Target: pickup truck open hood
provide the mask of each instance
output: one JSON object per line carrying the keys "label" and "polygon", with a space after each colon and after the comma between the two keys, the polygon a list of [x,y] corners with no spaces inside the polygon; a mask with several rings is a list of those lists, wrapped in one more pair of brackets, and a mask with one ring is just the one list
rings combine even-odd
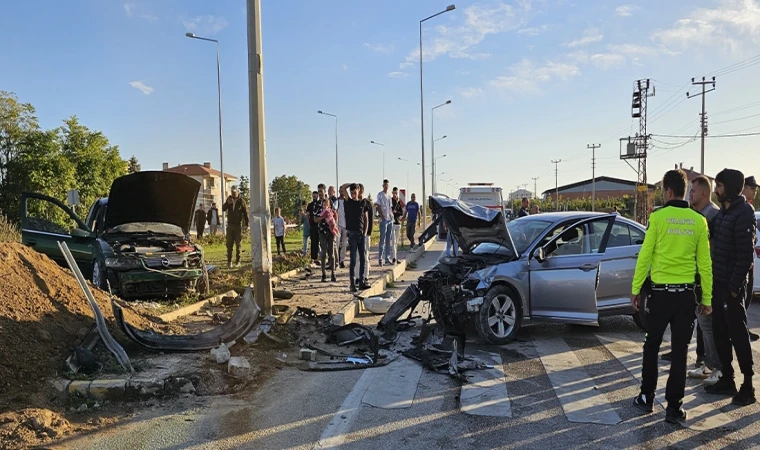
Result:
{"label": "pickup truck open hood", "polygon": [[501,211],[487,208],[479,205],[439,196],[430,196],[429,205],[433,213],[438,216],[445,224],[449,232],[453,235],[462,251],[468,252],[474,245],[486,242],[500,245],[514,252],[514,246],[503,215]]}
{"label": "pickup truck open hood", "polygon": [[110,190],[105,220],[106,229],[129,223],[148,222],[166,223],[178,226],[187,234],[191,227],[195,205],[201,183],[183,174],[159,171],[146,171],[123,176],[114,180]]}

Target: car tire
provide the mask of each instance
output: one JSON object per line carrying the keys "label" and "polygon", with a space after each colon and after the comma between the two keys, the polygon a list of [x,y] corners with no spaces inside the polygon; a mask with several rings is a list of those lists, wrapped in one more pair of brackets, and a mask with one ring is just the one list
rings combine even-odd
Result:
{"label": "car tire", "polygon": [[520,329],[523,315],[522,308],[522,302],[512,289],[505,285],[497,285],[490,288],[484,297],[484,301],[474,319],[476,330],[481,340],[490,344],[503,345],[512,341]]}
{"label": "car tire", "polygon": [[106,291],[108,290],[107,283],[107,272],[105,268],[106,267],[102,267],[99,261],[95,260],[93,263],[92,278],[92,284],[99,289]]}

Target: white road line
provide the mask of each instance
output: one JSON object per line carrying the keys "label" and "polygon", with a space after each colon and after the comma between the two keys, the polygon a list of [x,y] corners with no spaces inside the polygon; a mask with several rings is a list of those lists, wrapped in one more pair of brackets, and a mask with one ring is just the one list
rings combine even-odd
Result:
{"label": "white road line", "polygon": [[408,408],[412,406],[423,369],[421,364],[406,357],[402,357],[386,366],[375,370],[377,374],[375,379],[362,398],[362,402],[375,407],[387,409]]}
{"label": "white road line", "polygon": [[589,423],[612,425],[620,423],[621,419],[610,403],[606,395],[599,390],[574,352],[561,337],[533,338],[534,345],[537,351],[557,397],[561,404],[567,418],[570,422]]}
{"label": "white road line", "polygon": [[353,423],[361,407],[361,402],[362,398],[375,379],[378,373],[377,369],[365,369],[363,373],[329,424],[325,429],[316,445],[316,448],[323,449],[330,449],[337,448],[345,442],[345,436]]}
{"label": "white road line", "polygon": [[[684,406],[688,413],[688,418],[684,426],[696,431],[702,431],[727,426],[732,420],[720,411],[711,401],[720,399],[705,393],[701,384],[696,386],[686,386],[685,395],[683,400]],[[642,344],[631,341],[627,336],[617,333],[597,333],[597,337],[605,346],[637,380],[641,381],[643,348]],[[658,387],[655,398],[658,404],[664,408],[667,404],[665,397],[665,388],[669,371],[669,365],[660,365],[657,383]]]}
{"label": "white road line", "polygon": [[462,384],[460,395],[460,411],[469,415],[512,418],[511,404],[507,389],[502,359],[499,354],[491,354],[491,359],[494,365],[493,369],[475,370],[468,373],[468,382]]}

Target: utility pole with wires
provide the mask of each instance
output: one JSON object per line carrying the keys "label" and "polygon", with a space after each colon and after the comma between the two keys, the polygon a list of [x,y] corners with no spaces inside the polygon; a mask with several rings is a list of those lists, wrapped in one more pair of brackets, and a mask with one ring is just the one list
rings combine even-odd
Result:
{"label": "utility pole with wires", "polygon": [[592,150],[592,206],[592,211],[595,211],[595,150],[601,147],[601,144],[587,144],[587,148]]}
{"label": "utility pole with wires", "polygon": [[[649,79],[641,79],[634,82],[634,87],[632,96],[631,117],[639,119],[639,132],[634,136],[620,139],[621,144],[620,159],[625,160],[636,159],[638,163],[635,203],[635,220],[644,225],[647,224],[649,208],[649,195],[646,170],[646,161],[650,136],[647,132],[647,112],[648,98],[655,95],[655,88]],[[624,152],[622,148],[622,141],[627,141]]]}
{"label": "utility pole with wires", "polygon": [[537,193],[537,180],[540,178],[538,177],[532,177],[532,179],[534,182],[534,198],[538,198]]}
{"label": "utility pole with wires", "polygon": [[[702,96],[702,107],[700,117],[701,139],[701,168],[700,173],[704,175],[705,148],[705,137],[707,134],[707,118],[705,108],[705,97],[707,93],[715,90],[715,77],[713,76],[711,80],[707,80],[703,76],[701,81],[695,81],[695,78],[692,78],[692,85],[699,86],[702,88],[701,93],[699,93],[692,95],[688,92],[686,94],[688,99],[698,96]],[[708,85],[711,84],[712,88],[706,91],[706,85]]]}
{"label": "utility pole with wires", "polygon": [[556,206],[555,207],[558,212],[559,210],[559,203],[558,198],[559,200],[558,189],[558,165],[561,161],[561,159],[556,159],[558,160],[552,160],[551,163],[555,164],[555,202]]}

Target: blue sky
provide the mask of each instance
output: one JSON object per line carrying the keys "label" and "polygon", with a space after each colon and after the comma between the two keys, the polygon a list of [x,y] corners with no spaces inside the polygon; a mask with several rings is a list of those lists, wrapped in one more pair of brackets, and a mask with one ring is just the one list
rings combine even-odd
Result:
{"label": "blue sky", "polygon": [[[760,132],[760,87],[754,82],[760,73],[760,38],[760,2],[753,0],[650,1],[486,0],[456,2],[456,10],[427,21],[424,28],[425,135],[428,164],[430,152],[430,108],[451,99],[451,104],[436,110],[435,118],[436,145],[439,177],[461,184],[474,181],[493,181],[509,191],[538,177],[538,192],[554,187],[554,159],[559,159],[560,185],[591,177],[591,153],[586,144],[603,143],[597,151],[597,174],[635,179],[635,172],[619,158],[619,139],[638,128],[629,116],[633,81],[639,78],[652,78],[657,93],[650,101],[650,133],[681,136],[697,134],[700,98],[685,99],[691,78],[708,75],[742,61],[749,62],[718,73],[716,90],[706,95],[711,135]],[[0,18],[4,47],[0,87],[35,105],[43,127],[53,127],[74,113],[89,127],[103,131],[127,158],[136,154],[144,169],[160,169],[162,162],[175,164],[208,161],[219,168],[214,44],[185,38],[186,31],[220,40],[226,173],[248,174],[248,105],[245,1],[124,1],[77,0],[58,2],[32,0],[6,5]],[[383,170],[381,147],[370,145],[371,139],[385,144],[385,173],[394,185],[405,186],[408,168],[411,189],[420,194],[420,168],[397,159],[420,160],[418,21],[447,7],[447,1],[262,0],[267,153],[269,178],[292,173],[312,185],[335,182],[334,121],[316,110],[338,114],[341,182],[359,180],[373,191],[380,189]],[[706,172],[712,174],[729,165],[760,176],[755,150],[760,136],[707,139]],[[652,183],[676,162],[699,169],[699,140],[659,137],[650,152],[648,176]]]}

